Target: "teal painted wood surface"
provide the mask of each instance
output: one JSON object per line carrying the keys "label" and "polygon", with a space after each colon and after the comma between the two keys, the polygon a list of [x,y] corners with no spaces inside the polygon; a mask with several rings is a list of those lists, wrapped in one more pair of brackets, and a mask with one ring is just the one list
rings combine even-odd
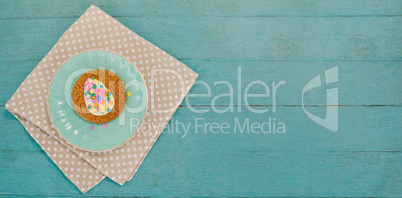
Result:
{"label": "teal painted wood surface", "polygon": [[[0,1],[0,67],[2,71],[0,81],[0,125],[0,197],[43,196],[67,197],[84,196],[235,196],[389,196],[400,197],[402,193],[402,105],[402,1],[239,1],[51,1]],[[140,35],[182,61],[200,75],[199,80],[211,85],[211,98],[188,96],[188,103],[184,102],[174,115],[169,125],[178,121],[190,126],[188,133],[175,129],[176,133],[171,132],[171,127],[165,129],[134,178],[122,187],[107,179],[86,194],[81,194],[53,163],[12,115],[4,109],[4,105],[25,78],[65,31],[92,3],[96,5]],[[305,115],[302,108],[301,92],[305,84],[315,76],[334,66],[339,67],[339,131],[334,133],[318,125]],[[231,82],[235,94],[255,79],[265,82],[271,87],[271,82],[287,81],[278,90],[276,112],[273,112],[272,97],[250,99],[248,107],[242,102],[238,108],[238,97],[234,96],[235,112],[217,113],[212,111],[211,102],[213,97],[229,91],[224,85],[214,85],[218,80]],[[232,127],[227,134],[197,127],[195,119],[204,123],[211,122],[235,124],[236,120],[262,123],[268,121],[270,117],[286,124],[286,134],[235,132]],[[313,91],[304,97],[309,111],[321,116],[326,115],[325,87]],[[227,97],[216,101],[219,110],[232,105]],[[189,94],[207,93],[205,87],[197,83]],[[268,112],[261,114],[250,113],[249,107],[261,110],[268,108]],[[256,86],[249,93],[263,93],[261,87]],[[209,109],[208,113],[196,114],[191,109],[202,110]],[[238,83],[238,68],[241,68],[242,84]]]}

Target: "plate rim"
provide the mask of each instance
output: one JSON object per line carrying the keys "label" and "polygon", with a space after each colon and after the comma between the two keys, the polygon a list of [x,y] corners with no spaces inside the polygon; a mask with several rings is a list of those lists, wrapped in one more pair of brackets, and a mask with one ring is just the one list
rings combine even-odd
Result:
{"label": "plate rim", "polygon": [[[141,127],[143,123],[145,117],[147,113],[148,107],[148,89],[145,82],[144,78],[142,74],[138,69],[137,66],[124,56],[115,52],[110,50],[100,49],[92,49],[88,50],[85,50],[75,54],[62,63],[60,67],[56,70],[52,77],[48,87],[47,100],[47,108],[48,106],[47,112],[50,118],[50,120],[55,129],[61,138],[67,142],[74,147],[75,147],[84,151],[100,153],[101,152],[111,151],[120,147],[127,143],[130,139],[131,140]],[[99,51],[110,52],[114,54],[123,58],[131,64],[138,73],[140,76],[145,88],[146,96],[146,102],[144,111],[144,115],[141,120],[138,128],[134,131],[132,135],[123,142],[120,144],[116,146],[109,149],[98,150],[94,150],[86,149],[72,143],[65,138],[60,132],[56,126],[53,121],[53,119],[50,113],[49,105],[50,93],[50,88],[54,80],[55,75],[56,75],[63,66],[66,63],[74,57],[81,54],[88,52],[92,52],[90,51]],[[116,120],[120,115],[115,118]]]}

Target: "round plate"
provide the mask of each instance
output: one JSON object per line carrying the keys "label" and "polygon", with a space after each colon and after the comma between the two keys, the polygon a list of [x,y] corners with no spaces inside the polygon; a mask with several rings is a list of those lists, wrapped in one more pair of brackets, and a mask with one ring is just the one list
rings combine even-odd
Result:
{"label": "round plate", "polygon": [[[64,63],[55,74],[50,85],[48,100],[48,104],[49,114],[56,129],[64,139],[73,145],[87,151],[104,151],[113,149],[123,144],[134,135],[135,131],[139,128],[145,113],[147,104],[147,91],[142,77],[134,65],[125,58],[111,51],[98,50],[86,51],[74,56]],[[94,69],[102,69],[110,71],[119,76],[125,86],[127,92],[131,92],[131,95],[127,97],[124,109],[117,118],[107,123],[105,128],[100,124],[90,123],[79,116],[74,110],[71,100],[71,91],[76,81],[82,74]],[[94,126],[94,130],[90,129]]]}

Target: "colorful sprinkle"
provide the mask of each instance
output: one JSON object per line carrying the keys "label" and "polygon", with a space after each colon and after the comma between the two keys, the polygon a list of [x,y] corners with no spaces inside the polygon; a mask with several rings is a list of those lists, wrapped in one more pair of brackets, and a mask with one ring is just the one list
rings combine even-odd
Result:
{"label": "colorful sprinkle", "polygon": [[105,124],[101,125],[104,127],[102,128],[106,128],[107,125]]}
{"label": "colorful sprinkle", "polygon": [[93,126],[92,125],[90,129],[93,130],[96,128]]}
{"label": "colorful sprinkle", "polygon": [[88,109],[92,114],[97,115],[104,115],[109,112],[113,107],[114,102],[114,98],[113,96],[108,90],[103,83],[93,77],[87,79],[85,83],[84,90],[84,96],[86,105]]}
{"label": "colorful sprinkle", "polygon": [[131,94],[131,92],[127,92],[127,96],[130,96]]}

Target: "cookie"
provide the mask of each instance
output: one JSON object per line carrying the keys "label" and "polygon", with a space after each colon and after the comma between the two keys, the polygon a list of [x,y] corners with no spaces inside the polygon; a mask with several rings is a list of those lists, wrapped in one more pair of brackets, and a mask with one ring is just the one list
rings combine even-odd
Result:
{"label": "cookie", "polygon": [[117,75],[109,71],[103,70],[92,70],[86,73],[85,73],[78,78],[72,90],[71,95],[73,107],[77,114],[89,122],[100,124],[109,122],[115,119],[121,112],[124,108],[126,101],[126,91],[123,83]]}

